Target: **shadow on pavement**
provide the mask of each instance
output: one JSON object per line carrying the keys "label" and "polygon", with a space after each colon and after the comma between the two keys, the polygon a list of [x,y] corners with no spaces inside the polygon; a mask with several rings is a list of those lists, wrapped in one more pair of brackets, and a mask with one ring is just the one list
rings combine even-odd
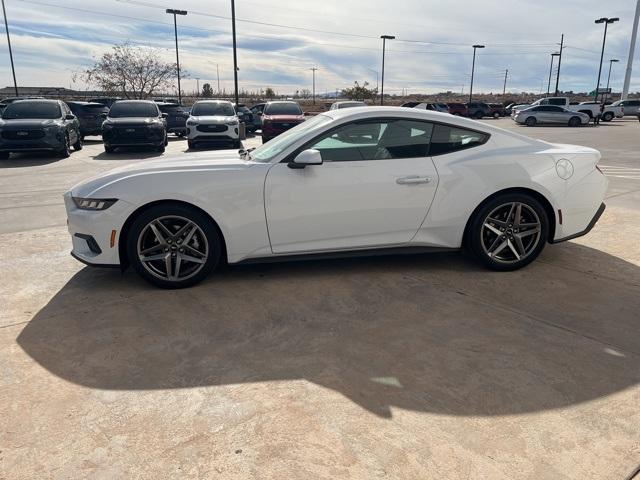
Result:
{"label": "shadow on pavement", "polygon": [[85,268],[77,273],[24,328],[17,343],[44,368],[67,381],[92,388],[122,390],[171,389],[297,379],[303,379],[334,390],[381,417],[391,417],[391,407],[453,415],[508,415],[563,407],[599,398],[636,385],[640,379],[640,268],[608,254],[572,243],[548,248],[540,261],[519,272],[499,273],[484,271],[458,253],[228,267],[194,289],[167,291],[150,288],[133,274]]}
{"label": "shadow on pavement", "polygon": [[[0,160],[0,168],[19,168],[39,166],[43,166],[52,163],[65,160],[65,159],[51,152],[32,152],[30,153],[12,153],[9,159],[5,160]],[[72,151],[72,157],[75,152]]]}
{"label": "shadow on pavement", "polygon": [[110,153],[102,152],[91,157],[95,160],[113,160],[148,159],[162,156],[164,154],[151,147],[130,147],[126,148],[122,147],[123,148],[117,148],[114,153]]}

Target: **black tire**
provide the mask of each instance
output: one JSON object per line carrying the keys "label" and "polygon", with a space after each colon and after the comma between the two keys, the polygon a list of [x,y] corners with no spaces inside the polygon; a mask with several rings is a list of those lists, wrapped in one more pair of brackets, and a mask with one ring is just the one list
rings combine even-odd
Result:
{"label": "black tire", "polygon": [[195,149],[195,145],[196,145],[194,141],[188,140],[188,149]]}
{"label": "black tire", "polygon": [[602,120],[606,122],[609,122],[613,120],[614,116],[615,115],[611,112],[605,112],[602,117]]}
{"label": "black tire", "polygon": [[73,145],[74,151],[78,151],[82,150],[83,146],[83,137],[79,135],[78,135],[76,143]]}
{"label": "black tire", "polygon": [[[215,225],[208,216],[193,207],[172,203],[164,203],[152,207],[142,212],[133,222],[126,239],[127,256],[132,266],[140,276],[153,285],[163,288],[172,289],[189,287],[198,283],[208,276],[219,264],[221,256],[221,238]],[[206,245],[208,249],[206,257],[202,257],[204,261],[192,275],[182,279],[170,280],[162,277],[159,273],[150,272],[156,267],[149,261],[149,267],[145,267],[138,254],[138,241],[142,242],[141,234],[152,221],[163,218],[169,231],[174,231],[178,226],[173,227],[166,217],[179,217],[195,224],[206,239]],[[177,248],[178,239],[166,236],[165,240],[171,240],[174,250]],[[159,260],[157,266],[161,271],[164,260]],[[171,260],[171,267],[175,269],[176,260]],[[172,246],[168,246],[169,254],[173,255],[170,250]],[[159,246],[161,255],[164,250]],[[201,244],[199,248],[204,248]]]}
{"label": "black tire", "polygon": [[[480,262],[490,269],[498,271],[507,271],[516,270],[529,264],[539,255],[544,248],[548,238],[549,222],[545,209],[537,199],[525,193],[507,193],[493,198],[481,205],[474,214],[469,223],[465,243],[467,247]],[[504,222],[504,234],[500,237],[487,227],[488,217],[500,211],[509,212],[501,218]],[[511,246],[503,247],[504,255],[514,257],[510,260],[491,256],[487,253],[495,244],[494,252],[503,244],[493,242],[508,242],[523,255],[521,259],[516,257]],[[524,224],[534,222],[526,221],[537,218],[539,226],[539,232],[521,238],[519,246],[513,238],[525,232]],[[515,208],[511,210],[511,204],[520,204],[522,214],[520,218],[526,218],[520,230],[515,227],[514,216]],[[495,223],[492,228],[497,229],[503,228]],[[520,246],[527,247],[520,250]]]}
{"label": "black tire", "polygon": [[166,148],[164,144],[162,145],[157,147],[156,150],[160,153],[164,153],[166,149]]}
{"label": "black tire", "polygon": [[66,158],[70,157],[71,153],[71,148],[70,141],[68,136],[65,136],[64,144],[63,145],[61,149],[59,150],[58,155],[62,158]]}
{"label": "black tire", "polygon": [[114,153],[116,148],[109,145],[105,144],[104,147],[105,152],[109,154]]}
{"label": "black tire", "polygon": [[530,116],[525,121],[525,125],[529,127],[532,127],[536,125],[537,121],[538,120],[534,117]]}
{"label": "black tire", "polygon": [[499,112],[494,112],[493,114],[493,118],[496,119],[500,118],[500,116],[501,116]]}
{"label": "black tire", "polygon": [[165,135],[165,139],[164,144],[165,147],[168,146],[169,141],[168,140],[168,135]]}
{"label": "black tire", "polygon": [[10,152],[0,152],[0,160],[5,160],[9,159],[10,155]]}
{"label": "black tire", "polygon": [[575,116],[569,119],[568,126],[571,127],[578,127],[581,125],[581,121],[579,117]]}

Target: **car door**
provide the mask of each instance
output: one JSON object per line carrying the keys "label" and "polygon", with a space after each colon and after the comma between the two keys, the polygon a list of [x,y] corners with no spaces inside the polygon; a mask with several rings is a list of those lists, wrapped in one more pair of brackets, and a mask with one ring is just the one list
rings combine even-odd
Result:
{"label": "car door", "polygon": [[427,150],[434,125],[428,122],[400,119],[378,119],[352,122],[323,133],[290,156],[287,161],[304,149],[314,148],[321,153],[323,164],[297,169],[289,168],[286,162],[279,163],[270,168],[265,181],[265,210],[272,250],[276,254],[390,246],[405,244],[414,236],[426,215],[434,197],[438,182],[437,172]]}

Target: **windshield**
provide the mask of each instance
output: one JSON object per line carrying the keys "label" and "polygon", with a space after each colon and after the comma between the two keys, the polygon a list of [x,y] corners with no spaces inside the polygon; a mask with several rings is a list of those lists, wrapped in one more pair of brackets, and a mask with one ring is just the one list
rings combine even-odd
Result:
{"label": "windshield", "polygon": [[161,112],[174,114],[175,113],[183,113],[187,110],[181,106],[173,104],[169,105],[159,105],[159,108]]}
{"label": "windshield", "polygon": [[298,141],[304,135],[313,130],[321,128],[333,120],[325,115],[317,115],[278,136],[274,139],[259,147],[255,150],[251,152],[251,159],[258,162],[267,163],[269,162],[276,156]]}
{"label": "windshield", "polygon": [[109,112],[109,117],[115,118],[130,117],[158,117],[158,109],[156,105],[152,103],[144,103],[140,102],[130,103],[122,103],[116,102],[111,108]]}
{"label": "windshield", "polygon": [[264,112],[265,115],[302,115],[302,111],[300,107],[297,103],[287,102],[280,103],[271,103],[266,106]]}
{"label": "windshield", "polygon": [[42,102],[16,102],[8,105],[3,112],[2,117],[4,119],[56,119],[61,117],[61,111],[59,105],[56,103]]}
{"label": "windshield", "polygon": [[191,115],[196,116],[235,116],[235,111],[231,103],[196,103],[193,107],[191,111]]}

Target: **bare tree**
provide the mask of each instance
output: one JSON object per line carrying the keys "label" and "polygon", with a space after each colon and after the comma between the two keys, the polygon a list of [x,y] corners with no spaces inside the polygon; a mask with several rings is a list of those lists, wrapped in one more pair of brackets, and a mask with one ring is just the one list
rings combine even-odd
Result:
{"label": "bare tree", "polygon": [[162,61],[159,50],[145,47],[135,47],[127,43],[113,47],[111,52],[103,54],[90,69],[85,71],[84,76],[87,83],[96,85],[105,92],[119,95],[125,98],[146,99],[159,90],[166,89],[173,86],[173,80],[177,75],[177,69],[175,64]]}

